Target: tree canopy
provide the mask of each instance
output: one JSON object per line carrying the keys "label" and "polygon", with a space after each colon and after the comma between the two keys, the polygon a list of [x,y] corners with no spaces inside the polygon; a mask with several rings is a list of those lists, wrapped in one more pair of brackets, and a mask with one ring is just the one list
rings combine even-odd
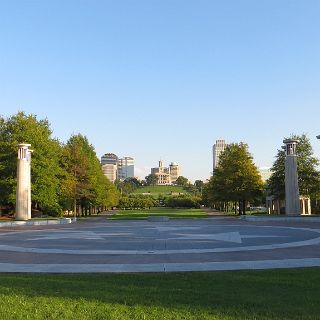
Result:
{"label": "tree canopy", "polygon": [[204,195],[209,203],[222,202],[239,202],[241,206],[245,211],[246,203],[260,197],[263,191],[264,186],[260,175],[257,168],[253,162],[253,159],[248,150],[248,145],[241,143],[239,144],[231,144],[226,147],[225,151],[221,154],[219,164],[210,180],[205,186]]}
{"label": "tree canopy", "polygon": [[32,170],[31,180],[32,186],[32,198],[34,207],[38,207],[42,210],[56,213],[60,211],[59,198],[60,182],[59,177],[61,173],[59,162],[61,154],[61,147],[59,141],[53,138],[48,119],[38,120],[35,115],[27,115],[22,112],[20,112],[8,118],[1,118],[0,125],[0,172],[1,176],[0,185],[1,203],[15,205],[16,179],[17,151],[17,145],[20,143],[30,143],[33,150],[31,171]]}
{"label": "tree canopy", "polygon": [[56,215],[61,214],[62,210],[74,208],[77,203],[81,206],[102,206],[109,207],[117,205],[119,199],[119,195],[115,187],[103,174],[99,160],[96,155],[93,146],[88,142],[87,138],[79,134],[71,136],[67,143],[63,144],[53,137],[48,119],[38,120],[35,115],[26,115],[22,111],[8,118],[0,117],[0,205],[15,206],[16,188],[17,148],[18,143],[30,143],[33,150],[31,169],[32,197],[32,207],[41,210],[42,212]]}
{"label": "tree canopy", "polygon": [[117,205],[119,198],[116,188],[103,174],[100,163],[97,157],[93,147],[85,136],[78,134],[70,137],[65,146],[64,147],[64,157],[62,163],[66,173],[64,182],[66,191],[65,194],[66,196],[65,201],[68,203],[73,202],[75,211],[76,204],[86,207],[94,205],[97,206],[104,206],[108,207]]}
{"label": "tree canopy", "polygon": [[179,186],[186,187],[189,183],[189,182],[188,178],[181,176],[179,176],[176,181],[175,184]]}
{"label": "tree canopy", "polygon": [[149,186],[153,186],[157,184],[158,180],[157,176],[154,174],[149,174],[149,175],[145,177],[146,185]]}
{"label": "tree canopy", "polygon": [[128,195],[132,193],[138,188],[141,186],[142,186],[142,182],[136,178],[134,177],[131,177],[127,178],[123,181],[116,181],[115,184],[122,195]]}

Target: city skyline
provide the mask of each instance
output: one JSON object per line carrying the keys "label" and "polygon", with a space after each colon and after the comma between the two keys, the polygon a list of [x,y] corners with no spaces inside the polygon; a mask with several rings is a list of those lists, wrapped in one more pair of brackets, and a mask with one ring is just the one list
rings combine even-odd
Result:
{"label": "city skyline", "polygon": [[0,115],[9,116],[20,110],[38,115],[39,119],[48,118],[55,137],[65,142],[74,132],[86,135],[95,148],[99,159],[108,149],[117,154],[128,154],[135,159],[136,175],[144,178],[156,160],[161,158],[167,163],[173,160],[183,166],[183,175],[192,180],[209,178],[212,170],[212,144],[221,137],[228,142],[246,142],[258,167],[270,167],[284,138],[294,134],[308,134],[316,156],[320,158],[320,141],[315,138],[320,132],[319,122],[320,116],[320,44],[318,40],[320,1],[299,2],[290,0],[261,2],[250,0],[223,2],[204,0],[187,2],[182,0],[164,1],[115,2],[111,1],[88,3],[80,1],[22,2],[14,0],[0,3],[0,39]]}

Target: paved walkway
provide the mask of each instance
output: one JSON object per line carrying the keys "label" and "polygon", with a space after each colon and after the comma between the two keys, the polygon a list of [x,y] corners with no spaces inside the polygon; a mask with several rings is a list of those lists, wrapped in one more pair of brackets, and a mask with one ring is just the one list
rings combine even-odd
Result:
{"label": "paved walkway", "polygon": [[113,221],[103,218],[91,219],[67,225],[43,226],[28,226],[12,228],[1,228],[0,233],[0,272],[52,272],[56,273],[85,272],[152,272],[230,270],[302,267],[320,266],[320,222],[248,222],[233,218],[221,218],[217,217],[206,219],[178,219],[165,222],[137,221]]}

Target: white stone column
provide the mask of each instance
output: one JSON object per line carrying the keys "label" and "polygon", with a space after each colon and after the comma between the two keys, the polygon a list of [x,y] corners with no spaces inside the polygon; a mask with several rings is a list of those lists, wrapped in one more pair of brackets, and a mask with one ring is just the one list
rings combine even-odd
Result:
{"label": "white stone column", "polygon": [[30,167],[31,157],[31,150],[29,150],[30,144],[19,144],[17,166],[17,180],[16,201],[16,205],[15,220],[27,220],[31,218],[31,171]]}
{"label": "white stone column", "polygon": [[27,159],[28,163],[27,168],[28,172],[27,173],[29,187],[28,188],[28,220],[31,219],[32,204],[31,199],[31,156],[32,150],[28,150]]}
{"label": "white stone column", "polygon": [[300,206],[299,193],[298,178],[297,165],[296,146],[299,140],[289,139],[284,141],[286,145],[286,150],[285,173],[285,183],[286,205],[286,215],[300,215]]}
{"label": "white stone column", "polygon": [[305,198],[302,198],[301,202],[302,200],[302,215],[305,215],[306,213],[306,211],[305,200],[306,202]]}
{"label": "white stone column", "polygon": [[308,215],[311,215],[312,213],[311,204],[311,200],[312,199],[308,198],[307,203],[308,211]]}

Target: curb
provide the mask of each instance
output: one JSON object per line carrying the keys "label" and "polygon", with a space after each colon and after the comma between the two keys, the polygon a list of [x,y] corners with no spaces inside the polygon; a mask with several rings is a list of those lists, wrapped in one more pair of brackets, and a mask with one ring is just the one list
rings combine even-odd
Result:
{"label": "curb", "polygon": [[3,227],[10,227],[23,226],[42,225],[58,225],[63,224],[61,225],[67,224],[71,224],[73,221],[69,218],[63,218],[65,219],[55,220],[37,220],[19,221],[1,222],[0,224],[0,228]]}
{"label": "curb", "polygon": [[240,216],[239,218],[240,220],[249,221],[272,221],[299,222],[320,222],[320,217],[311,217],[307,216],[303,217],[302,216],[290,217],[266,217],[248,216]]}

